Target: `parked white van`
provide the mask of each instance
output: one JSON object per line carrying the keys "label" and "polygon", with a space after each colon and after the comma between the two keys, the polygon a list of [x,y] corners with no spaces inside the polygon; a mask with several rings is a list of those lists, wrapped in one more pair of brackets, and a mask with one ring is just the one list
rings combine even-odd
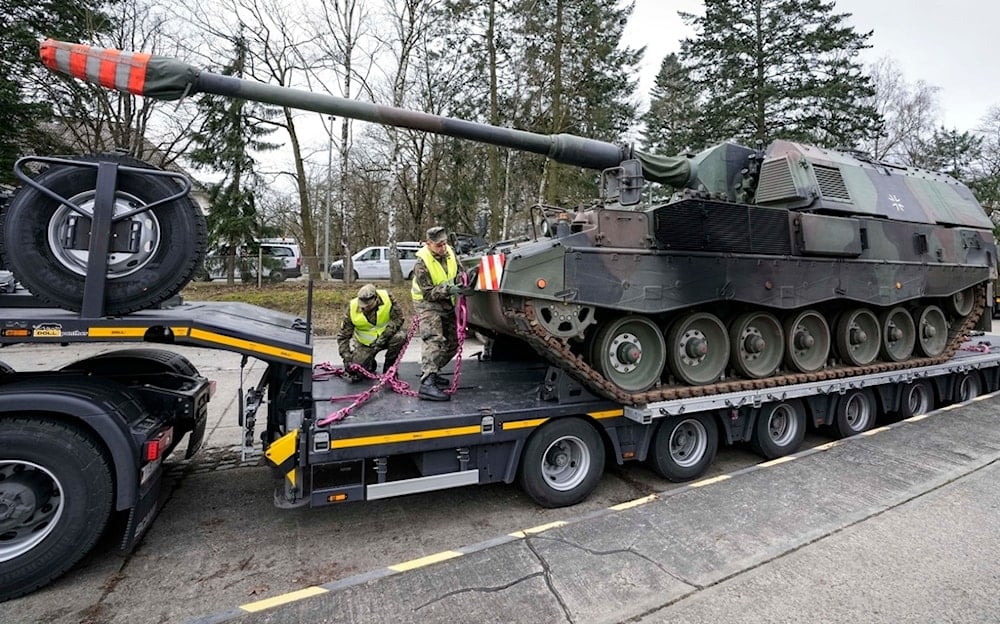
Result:
{"label": "parked white van", "polygon": [[[355,280],[386,280],[390,279],[389,266],[389,246],[375,246],[365,248],[352,256],[352,267]],[[397,244],[402,276],[406,279],[411,279],[414,265],[416,261],[416,253],[423,244],[419,242],[403,241]],[[344,279],[344,269],[342,259],[330,264],[330,274],[333,279]]]}

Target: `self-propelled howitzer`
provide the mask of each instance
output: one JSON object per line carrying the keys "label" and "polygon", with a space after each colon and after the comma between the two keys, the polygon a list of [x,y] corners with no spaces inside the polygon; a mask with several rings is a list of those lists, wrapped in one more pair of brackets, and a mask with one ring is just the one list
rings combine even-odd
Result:
{"label": "self-propelled howitzer", "polygon": [[[996,248],[990,220],[967,187],[944,174],[878,162],[860,156],[779,140],[762,152],[727,142],[692,157],[659,157],[609,143],[568,135],[541,135],[207,73],[173,59],[95,49],[49,41],[42,44],[42,56],[47,66],[114,89],[170,100],[201,91],[484,142],[548,156],[559,162],[608,172],[603,204],[557,219],[548,236],[494,250],[505,256],[499,288],[470,296],[470,320],[490,336],[516,336],[598,393],[629,404],[737,390],[746,387],[924,365],[950,356],[984,312],[988,285],[996,273]],[[673,199],[636,210],[624,206],[637,203],[644,179],[676,188]]]}

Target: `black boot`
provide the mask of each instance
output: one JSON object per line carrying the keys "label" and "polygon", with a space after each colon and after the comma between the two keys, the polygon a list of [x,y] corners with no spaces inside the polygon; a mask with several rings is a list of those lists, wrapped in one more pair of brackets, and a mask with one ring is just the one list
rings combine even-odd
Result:
{"label": "black boot", "polygon": [[435,386],[439,388],[446,388],[450,387],[451,383],[448,379],[436,373],[435,373],[430,376],[432,379]]}
{"label": "black boot", "polygon": [[439,401],[447,401],[451,399],[450,395],[446,394],[434,383],[435,375],[432,374],[427,376],[421,383],[419,388],[418,395],[420,399]]}

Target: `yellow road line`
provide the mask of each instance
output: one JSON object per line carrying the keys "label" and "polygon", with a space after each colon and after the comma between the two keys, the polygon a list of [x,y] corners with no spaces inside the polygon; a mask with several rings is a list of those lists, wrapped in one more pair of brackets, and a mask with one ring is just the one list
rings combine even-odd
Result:
{"label": "yellow road line", "polygon": [[393,571],[402,572],[407,571],[455,558],[463,555],[463,553],[455,551],[445,551],[387,567]]}
{"label": "yellow road line", "polygon": [[261,611],[302,599],[326,593],[329,591],[320,587],[313,586],[270,598],[240,606],[241,610],[252,613]]}

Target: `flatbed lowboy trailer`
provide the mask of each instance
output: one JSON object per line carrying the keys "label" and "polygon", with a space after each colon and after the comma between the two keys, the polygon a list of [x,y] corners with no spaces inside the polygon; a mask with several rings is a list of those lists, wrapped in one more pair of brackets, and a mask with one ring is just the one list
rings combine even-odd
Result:
{"label": "flatbed lowboy trailer", "polygon": [[[90,550],[115,515],[125,519],[120,548],[130,550],[149,527],[158,509],[163,462],[187,436],[186,455],[194,455],[201,443],[212,386],[180,352],[186,346],[227,350],[266,362],[264,373],[241,388],[245,455],[265,453],[276,476],[275,503],[283,507],[362,501],[468,485],[518,481],[533,499],[545,506],[571,505],[586,498],[600,480],[606,462],[645,461],[662,476],[675,481],[693,480],[706,472],[720,444],[747,443],[767,459],[795,452],[808,427],[823,427],[835,436],[854,435],[872,427],[880,415],[909,416],[1000,388],[1000,337],[981,336],[942,365],[628,407],[592,395],[561,371],[538,362],[509,362],[475,358],[463,360],[458,393],[447,403],[425,402],[384,389],[336,423],[318,424],[345,404],[331,400],[366,388],[336,376],[313,379],[313,353],[306,322],[293,316],[241,303],[187,303],[115,317],[88,318],[64,310],[34,307],[23,301],[0,303],[0,344],[129,343],[56,370],[41,372],[4,371],[0,378],[0,599],[25,594],[63,573]],[[415,364],[402,364],[400,378],[416,379]]]}

